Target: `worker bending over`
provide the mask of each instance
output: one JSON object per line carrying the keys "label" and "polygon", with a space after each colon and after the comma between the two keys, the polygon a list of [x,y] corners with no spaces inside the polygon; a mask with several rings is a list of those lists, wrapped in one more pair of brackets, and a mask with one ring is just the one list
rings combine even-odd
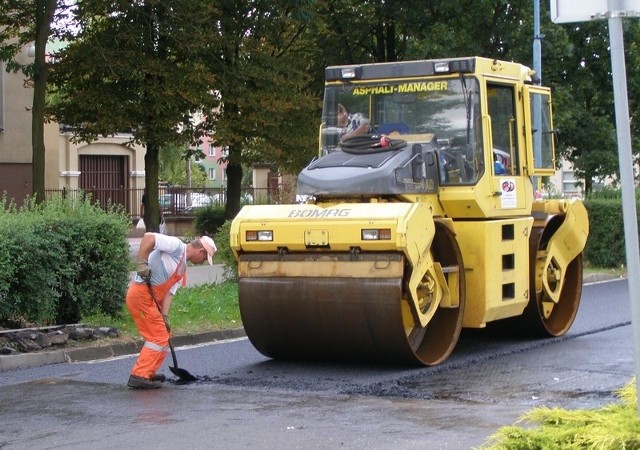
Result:
{"label": "worker bending over", "polygon": [[142,238],[139,249],[137,273],[129,286],[126,297],[126,304],[138,330],[145,342],[133,368],[127,384],[130,388],[143,389],[159,388],[166,377],[158,372],[166,356],[170,335],[168,316],[174,294],[180,286],[184,284],[187,266],[187,261],[193,264],[201,264],[207,261],[211,265],[213,256],[217,250],[213,239],[207,236],[199,237],[187,244],[175,237],[156,233],[146,232]]}

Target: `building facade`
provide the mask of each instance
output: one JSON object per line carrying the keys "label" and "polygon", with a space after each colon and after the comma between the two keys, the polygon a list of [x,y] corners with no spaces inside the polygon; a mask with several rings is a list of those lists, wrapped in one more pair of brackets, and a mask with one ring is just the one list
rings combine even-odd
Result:
{"label": "building facade", "polygon": [[[115,190],[135,190],[144,188],[144,147],[131,144],[131,136],[126,134],[103,138],[91,143],[74,143],[70,132],[62,130],[58,123],[47,123],[44,130],[45,152],[45,190],[80,189],[92,193],[93,197],[102,203],[108,201],[108,196],[127,207],[137,208],[137,193],[114,194]],[[33,193],[32,114],[33,90],[24,80],[24,74],[6,72],[4,63],[0,62],[0,194],[4,193],[17,204],[22,204],[25,197]],[[27,46],[15,58],[22,64],[28,63],[30,58]]]}
{"label": "building facade", "polygon": [[[0,61],[0,194],[6,192],[9,199],[14,199],[20,205],[25,196],[33,193],[32,174],[31,113],[33,94],[33,90],[25,85],[24,76],[20,73],[6,73],[6,65]],[[20,63],[27,63],[29,58],[26,47],[16,58]]]}
{"label": "building facade", "polygon": [[207,188],[223,188],[227,186],[226,171],[227,162],[223,159],[228,156],[228,150],[219,146],[215,146],[210,137],[207,136],[202,139],[202,150],[205,155],[205,158],[197,162],[204,168],[207,178],[206,185]]}

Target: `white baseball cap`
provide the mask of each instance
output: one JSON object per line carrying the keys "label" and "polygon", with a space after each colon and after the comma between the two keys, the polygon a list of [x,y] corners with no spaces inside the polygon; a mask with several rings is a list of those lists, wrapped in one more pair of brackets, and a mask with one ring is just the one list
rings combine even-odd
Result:
{"label": "white baseball cap", "polygon": [[207,258],[210,265],[212,265],[212,259],[213,255],[217,252],[217,248],[212,238],[207,236],[203,236],[199,238],[199,239],[201,243],[207,252]]}

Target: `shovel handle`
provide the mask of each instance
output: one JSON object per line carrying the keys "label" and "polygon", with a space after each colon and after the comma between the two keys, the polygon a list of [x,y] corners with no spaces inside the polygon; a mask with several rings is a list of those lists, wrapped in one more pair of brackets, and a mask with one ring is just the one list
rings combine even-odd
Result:
{"label": "shovel handle", "polygon": [[150,280],[147,277],[146,282],[147,286],[149,290],[149,292],[158,310],[162,317],[168,332],[170,333],[171,332],[170,327],[166,320],[164,315],[162,313],[161,307],[154,294]]}
{"label": "shovel handle", "polygon": [[170,333],[170,327],[162,313],[160,305],[156,298],[154,293],[149,279],[147,279],[146,283],[149,289],[150,295],[157,307],[159,312],[162,317],[166,327],[169,334],[168,344],[170,349],[174,367],[169,367],[172,372],[179,377],[181,381],[185,382],[189,382],[196,381],[198,377],[196,377],[184,369],[179,368],[176,355],[175,350],[172,343]]}
{"label": "shovel handle", "polygon": [[[164,322],[166,327],[169,334],[171,333],[170,327],[162,313],[160,305],[156,298],[151,285],[150,279],[145,280],[148,287],[149,292]],[[178,368],[177,358],[175,352],[175,350],[171,341],[171,337],[169,336],[168,342],[173,362],[176,369]]]}

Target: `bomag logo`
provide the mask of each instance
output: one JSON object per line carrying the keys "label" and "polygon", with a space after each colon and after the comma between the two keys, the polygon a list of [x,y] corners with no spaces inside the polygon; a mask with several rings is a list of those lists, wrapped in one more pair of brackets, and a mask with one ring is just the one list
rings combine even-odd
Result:
{"label": "bomag logo", "polygon": [[332,208],[330,209],[295,209],[290,211],[288,217],[291,218],[319,218],[342,217],[346,217],[350,215],[351,209],[337,208]]}

